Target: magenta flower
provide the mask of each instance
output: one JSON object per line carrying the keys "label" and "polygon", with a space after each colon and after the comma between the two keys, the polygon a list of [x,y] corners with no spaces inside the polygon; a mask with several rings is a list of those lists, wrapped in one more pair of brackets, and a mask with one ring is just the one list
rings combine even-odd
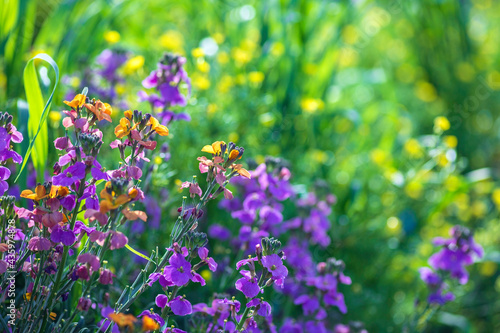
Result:
{"label": "magenta flower", "polygon": [[325,294],[323,299],[326,305],[337,306],[341,313],[345,314],[346,312],[347,314],[347,308],[345,302],[343,293],[339,293],[334,290],[330,290],[329,292]]}
{"label": "magenta flower", "polygon": [[191,264],[187,261],[185,259],[181,254],[175,253],[169,260],[170,265],[165,268],[164,273],[164,278],[168,281],[172,282],[175,286],[181,286],[185,284],[193,277],[191,271]]}
{"label": "magenta flower", "polygon": [[257,314],[264,317],[267,317],[271,315],[271,307],[269,303],[261,300],[259,298],[255,298],[246,304],[246,307],[258,307]]}
{"label": "magenta flower", "polygon": [[86,165],[82,162],[78,162],[74,165],[69,167],[65,171],[58,175],[53,177],[53,184],[67,187],[84,178],[86,173],[85,174]]}
{"label": "magenta flower", "polygon": [[113,283],[113,278],[117,276],[108,269],[103,269],[100,273],[98,281],[102,284],[104,285],[108,285]]}
{"label": "magenta flower", "polygon": [[77,259],[78,262],[81,263],[85,263],[89,264],[93,271],[98,271],[100,267],[100,262],[98,257],[90,253],[84,253],[80,255],[79,255]]}

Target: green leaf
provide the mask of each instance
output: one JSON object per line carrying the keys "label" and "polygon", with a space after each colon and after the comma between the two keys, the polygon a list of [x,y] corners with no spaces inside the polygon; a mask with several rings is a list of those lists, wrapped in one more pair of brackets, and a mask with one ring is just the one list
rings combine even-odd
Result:
{"label": "green leaf", "polygon": [[[24,169],[33,148],[32,160],[38,177],[43,177],[47,161],[48,149],[48,131],[46,121],[53,96],[59,82],[59,69],[56,63],[49,55],[43,53],[35,56],[29,60],[24,69],[24,83],[27,101],[29,106],[28,133],[30,139],[30,143],[22,164],[20,171],[15,180],[16,181]],[[43,97],[38,80],[35,64],[35,59],[40,59],[50,64],[56,74],[56,78],[54,86],[49,98],[44,105]]]}
{"label": "green leaf", "polygon": [[155,264],[156,266],[156,262],[155,262],[143,254],[137,251],[131,247],[127,244],[126,243],[125,248],[126,248],[130,251],[138,256],[147,260]]}

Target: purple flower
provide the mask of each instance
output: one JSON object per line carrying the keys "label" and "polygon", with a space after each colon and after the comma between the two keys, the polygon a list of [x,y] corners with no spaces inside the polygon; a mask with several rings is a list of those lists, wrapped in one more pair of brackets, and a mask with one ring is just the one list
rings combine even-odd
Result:
{"label": "purple flower", "polygon": [[91,169],[91,173],[92,177],[96,180],[105,180],[107,181],[111,179],[111,178],[104,170],[97,160],[94,159],[93,163],[93,167]]}
{"label": "purple flower", "polygon": [[167,296],[163,294],[158,294],[155,300],[156,305],[161,308],[164,308],[168,303],[168,298]]}
{"label": "purple flower", "polygon": [[168,281],[172,283],[177,286],[181,286],[185,284],[193,277],[191,271],[191,264],[187,261],[185,259],[181,254],[176,253],[170,257],[169,262],[170,265],[165,268],[164,273],[164,278]]}
{"label": "purple flower", "polygon": [[103,269],[100,273],[98,280],[99,282],[100,283],[104,285],[108,285],[113,283],[113,278],[117,276],[108,269]]}
{"label": "purple flower", "polygon": [[40,251],[44,251],[49,250],[52,246],[51,242],[47,239],[42,237],[34,236],[36,237],[31,238],[29,242],[28,243],[28,249],[29,249],[34,252]]}
{"label": "purple flower", "polygon": [[261,300],[257,298],[255,298],[246,304],[246,307],[258,307],[257,314],[264,317],[267,317],[271,315],[271,307],[269,303]]}
{"label": "purple flower", "polygon": [[217,266],[218,266],[214,259],[210,257],[208,257],[208,252],[210,251],[204,247],[202,247],[198,249],[198,254],[201,260],[206,263],[211,271],[214,272],[217,270]]}
{"label": "purple flower", "polygon": [[190,302],[181,296],[178,296],[168,303],[172,311],[175,315],[184,316],[192,313],[192,306]]}
{"label": "purple flower", "polygon": [[75,182],[84,178],[86,173],[85,174],[86,165],[82,162],[78,162],[74,165],[69,167],[65,171],[58,175],[53,177],[53,184],[63,186],[70,186],[75,183]]}
{"label": "purple flower", "polygon": [[51,240],[52,242],[57,243],[62,243],[63,245],[70,246],[75,243],[76,239],[75,233],[71,230],[69,229],[68,225],[63,226],[65,227],[60,227],[57,223],[55,227],[52,231],[51,236],[50,234]]}
{"label": "purple flower", "polygon": [[295,299],[294,304],[298,305],[302,305],[303,310],[305,315],[308,315],[314,313],[319,307],[319,300],[314,296],[306,295],[302,295]]}
{"label": "purple flower", "polygon": [[77,259],[78,262],[81,263],[88,263],[92,269],[94,271],[98,271],[100,267],[100,262],[98,257],[90,253],[82,253],[84,254],[79,255]]}
{"label": "purple flower", "polygon": [[431,304],[436,304],[443,305],[455,299],[455,296],[450,292],[445,292],[440,288],[430,294],[428,298],[428,302]]}
{"label": "purple flower", "polygon": [[261,289],[258,284],[256,277],[252,277],[250,272],[245,270],[240,271],[240,272],[243,276],[243,277],[237,280],[235,284],[236,289],[242,292],[246,297],[251,298],[257,296]]}
{"label": "purple flower", "polygon": [[4,194],[8,189],[9,187],[7,182],[6,181],[10,176],[11,175],[11,171],[7,168],[6,167],[0,166],[0,196]]}
{"label": "purple flower", "polygon": [[150,310],[144,310],[144,311],[136,317],[140,318],[145,315],[153,319],[159,323],[160,327],[162,327],[165,325],[165,321],[164,320],[160,315]]}
{"label": "purple flower", "polygon": [[222,240],[226,240],[230,238],[231,236],[231,232],[226,228],[218,224],[213,224],[209,226],[208,231],[209,236],[216,239]]}
{"label": "purple flower", "polygon": [[330,290],[329,292],[325,294],[323,299],[326,305],[337,306],[340,311],[344,314],[347,313],[347,308],[345,302],[343,293],[339,293],[334,290]]}
{"label": "purple flower", "polygon": [[281,258],[276,254],[270,254],[272,255],[264,256],[262,259],[262,265],[267,268],[270,273],[272,274],[272,278],[275,280],[284,279],[288,274],[288,269],[284,266]]}

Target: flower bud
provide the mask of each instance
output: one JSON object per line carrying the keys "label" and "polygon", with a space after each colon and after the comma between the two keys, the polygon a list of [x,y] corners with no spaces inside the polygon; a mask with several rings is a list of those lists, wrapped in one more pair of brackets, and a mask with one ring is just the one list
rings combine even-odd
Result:
{"label": "flower bud", "polygon": [[92,301],[88,298],[80,298],[78,302],[77,309],[85,312],[89,310],[91,306]]}
{"label": "flower bud", "polygon": [[113,277],[115,277],[115,275],[108,269],[102,269],[100,273],[99,280],[98,278],[99,283],[100,283],[104,285],[112,284],[113,282]]}

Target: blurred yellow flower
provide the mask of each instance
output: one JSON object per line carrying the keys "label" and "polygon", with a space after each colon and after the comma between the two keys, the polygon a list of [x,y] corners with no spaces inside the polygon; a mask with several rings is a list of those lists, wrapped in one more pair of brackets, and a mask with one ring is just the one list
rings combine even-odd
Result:
{"label": "blurred yellow flower", "polygon": [[135,72],[139,69],[143,67],[144,65],[145,60],[143,56],[139,55],[134,57],[133,57],[126,62],[123,69],[125,74],[131,74]]}
{"label": "blurred yellow flower", "polygon": [[396,233],[400,232],[401,228],[401,225],[400,220],[396,217],[393,216],[388,218],[386,223],[387,227],[391,233]]}
{"label": "blurred yellow flower", "polygon": [[226,93],[232,88],[234,84],[234,78],[227,74],[223,76],[222,77],[219,81],[217,86],[218,90],[222,93]]}
{"label": "blurred yellow flower", "polygon": [[48,117],[49,115],[49,118],[52,122],[57,123],[61,120],[62,117],[60,112],[58,111],[50,111]]}
{"label": "blurred yellow flower", "polygon": [[163,159],[159,156],[156,156],[154,160],[154,163],[157,165],[159,165],[163,163]]}
{"label": "blurred yellow flower", "polygon": [[249,81],[253,83],[258,84],[262,83],[265,77],[263,73],[259,71],[253,71],[249,73],[248,76]]}
{"label": "blurred yellow flower", "polygon": [[195,87],[201,90],[207,90],[211,85],[210,81],[206,76],[195,73],[192,77],[192,82]]}
{"label": "blurred yellow flower", "polygon": [[279,42],[275,42],[271,45],[270,50],[271,55],[278,57],[282,55],[285,51],[285,47],[283,43]]}
{"label": "blurred yellow flower", "polygon": [[241,66],[246,64],[251,61],[252,57],[251,53],[241,48],[236,47],[232,49],[231,54],[234,60],[236,61],[237,65]]}
{"label": "blurred yellow flower", "polygon": [[437,98],[437,92],[435,88],[431,83],[424,81],[418,81],[415,86],[415,93],[417,97],[421,100],[425,102],[431,102],[436,100]]}
{"label": "blurred yellow flower", "polygon": [[104,34],[104,38],[109,44],[113,44],[117,43],[120,39],[120,35],[117,31],[111,30],[110,31],[106,31]]}
{"label": "blurred yellow flower", "polygon": [[212,274],[210,270],[206,270],[206,269],[202,271],[201,270],[201,275],[206,281],[210,281],[212,277]]}
{"label": "blurred yellow flower", "polygon": [[415,158],[419,158],[423,156],[423,150],[420,144],[417,139],[411,138],[410,139],[406,141],[404,145],[404,149],[411,157]]}
{"label": "blurred yellow flower", "polygon": [[80,88],[81,81],[79,77],[73,76],[75,77],[71,77],[70,82],[70,86],[74,88]]}
{"label": "blurred yellow flower", "polygon": [[160,36],[159,41],[161,46],[166,49],[172,51],[179,52],[183,50],[184,41],[184,37],[183,36],[179,31],[173,30],[169,30],[164,33],[164,34]]}
{"label": "blurred yellow flower", "polygon": [[423,185],[419,182],[415,180],[412,180],[406,185],[404,189],[406,194],[411,198],[413,199],[417,199],[422,196],[423,190]]}
{"label": "blurred yellow flower", "polygon": [[445,117],[443,116],[439,116],[434,119],[434,130],[436,133],[440,133],[442,132],[450,129],[450,124],[449,120]]}
{"label": "blurred yellow flower", "polygon": [[460,187],[461,183],[460,178],[455,175],[449,175],[445,181],[445,184],[444,182],[445,187],[448,191],[453,192],[457,190]]}
{"label": "blurred yellow flower", "polygon": [[204,52],[203,49],[202,49],[198,47],[198,48],[193,49],[191,52],[192,56],[196,58],[202,57],[204,56]]}
{"label": "blurred yellow flower", "polygon": [[486,215],[487,211],[488,210],[486,205],[483,201],[477,200],[473,202],[470,208],[471,212],[475,217],[480,218],[484,217]]}
{"label": "blurred yellow flower", "polygon": [[224,51],[222,51],[217,54],[217,60],[220,64],[224,64],[228,63],[230,59],[228,53]]}
{"label": "blurred yellow flower", "polygon": [[493,190],[492,195],[492,199],[495,204],[500,211],[500,188],[497,188]]}
{"label": "blurred yellow flower", "polygon": [[456,148],[457,144],[458,144],[458,140],[456,136],[450,135],[448,135],[443,138],[444,145],[445,144],[447,147],[452,148]]}
{"label": "blurred yellow flower", "polygon": [[235,78],[235,83],[241,85],[245,84],[247,81],[246,76],[243,74],[238,74]]}
{"label": "blurred yellow flower", "polygon": [[494,262],[490,261],[485,261],[487,262],[480,263],[479,270],[480,274],[484,276],[492,276],[497,272],[498,268],[498,264]]}
{"label": "blurred yellow flower", "polygon": [[225,41],[225,35],[221,33],[217,32],[212,35],[212,37],[215,41],[216,43],[220,45],[221,44]]}
{"label": "blurred yellow flower", "polygon": [[126,91],[126,89],[124,85],[119,83],[117,84],[116,84],[115,88],[118,95],[121,95],[125,93]]}
{"label": "blurred yellow flower", "polygon": [[444,153],[440,153],[442,154],[438,154],[435,158],[436,158],[436,162],[440,167],[444,167],[448,166],[450,161],[448,159]]}
{"label": "blurred yellow flower", "polygon": [[[217,110],[218,109],[216,104],[212,103],[210,104],[208,104],[207,108],[207,112],[209,115],[213,115]],[[230,141],[232,141],[231,139]]]}
{"label": "blurred yellow flower", "polygon": [[383,150],[379,148],[376,148],[372,150],[370,154],[371,160],[375,163],[380,166],[384,166],[385,163],[389,160],[389,156],[388,153]]}
{"label": "blurred yellow flower", "polygon": [[198,70],[202,72],[203,73],[208,73],[210,70],[210,65],[205,61],[200,58],[197,60],[203,60],[201,61],[197,61],[197,66]]}
{"label": "blurred yellow flower", "polygon": [[307,98],[302,98],[300,102],[300,105],[303,111],[309,113],[313,113],[324,108],[324,102],[320,99],[311,98],[305,97]]}

